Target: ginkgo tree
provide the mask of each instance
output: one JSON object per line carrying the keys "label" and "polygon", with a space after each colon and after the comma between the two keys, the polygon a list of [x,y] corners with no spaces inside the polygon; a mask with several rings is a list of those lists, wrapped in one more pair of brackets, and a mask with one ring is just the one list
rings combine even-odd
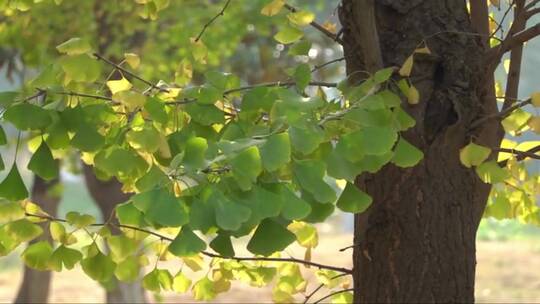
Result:
{"label": "ginkgo tree", "polygon": [[[493,8],[507,12],[495,23],[486,0],[456,1],[399,1],[343,0],[338,11],[342,27],[338,33],[331,25],[318,23],[314,14],[279,0],[260,2],[260,16],[275,26],[273,38],[299,56],[310,50],[304,31],[311,27],[343,48],[345,56],[328,63],[346,62],[347,72],[339,82],[317,81],[312,73],[323,67],[302,63],[290,67],[287,79],[266,83],[245,85],[241,77],[208,66],[210,50],[201,38],[212,32],[230,7],[243,5],[244,1],[223,1],[221,10],[190,38],[174,75],[169,81],[152,82],[144,74],[145,59],[130,51],[114,61],[84,37],[73,37],[56,45],[57,54],[22,91],[1,93],[2,120],[32,135],[33,155],[28,164],[6,164],[9,173],[0,185],[1,214],[0,252],[4,255],[48,230],[54,242],[41,241],[28,246],[20,256],[24,262],[35,269],[60,271],[80,265],[89,277],[105,285],[112,280],[133,281],[143,269],[142,286],[155,293],[166,290],[192,292],[195,299],[208,301],[228,290],[235,279],[257,287],[272,285],[272,299],[277,302],[294,302],[304,293],[303,301],[366,302],[469,302],[474,300],[475,233],[487,205],[486,214],[498,218],[515,217],[526,223],[539,224],[540,214],[536,202],[538,175],[528,170],[526,161],[539,158],[539,142],[516,142],[503,137],[538,131],[538,118],[521,108],[540,105],[538,93],[525,100],[517,100],[523,43],[540,34],[540,26],[527,27],[527,21],[540,11],[536,1],[491,2]],[[72,149],[79,151],[81,160],[91,166],[100,179],[117,178],[132,197],[116,207],[114,216],[99,224],[92,216],[70,211],[63,219],[49,215],[30,199],[18,169],[23,165],[45,180],[58,176],[57,159]],[[318,263],[307,254],[304,259],[283,256],[284,249],[296,242],[310,253],[318,244],[314,223],[324,222],[336,209],[355,214],[352,269]],[[169,9],[166,0],[137,1],[143,17],[153,19]],[[322,285],[334,291],[327,296],[313,299],[320,286],[309,291],[305,277],[309,265]],[[494,80],[493,73],[508,51],[510,57],[505,91]],[[177,261],[196,272],[203,269],[197,277],[188,277],[182,269],[175,274],[159,264],[161,260]],[[33,0],[3,3],[7,10],[33,10]],[[247,249],[254,256],[237,256],[235,238],[248,237]],[[515,18],[509,27],[507,19],[512,10]],[[194,65],[198,70],[202,79],[194,79]],[[348,275],[353,277],[353,286],[348,286]],[[345,185],[337,192],[336,183]]]}

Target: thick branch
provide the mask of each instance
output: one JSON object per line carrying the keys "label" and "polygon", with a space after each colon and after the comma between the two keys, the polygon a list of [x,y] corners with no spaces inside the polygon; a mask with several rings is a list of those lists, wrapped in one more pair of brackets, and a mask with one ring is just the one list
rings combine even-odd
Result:
{"label": "thick branch", "polygon": [[[313,21],[309,24],[313,27],[328,37],[340,44],[344,44],[341,38],[327,29],[322,25],[314,21]],[[298,11],[298,9],[288,4],[284,4],[285,8],[294,13]]]}
{"label": "thick branch", "polygon": [[[294,258],[283,258],[261,257],[226,257],[218,254],[202,251],[202,254],[208,257],[226,259],[230,259],[238,261],[261,261],[284,262],[289,262],[312,266],[322,269],[326,269],[344,273],[351,274],[352,270],[345,268],[337,267]],[[90,225],[94,227],[111,226],[119,228],[129,229],[149,234],[158,237],[160,240],[172,242],[174,239],[150,230],[129,225],[119,224],[110,221],[106,223],[97,223]],[[61,222],[68,223],[67,220],[53,217],[48,215],[42,215],[27,213],[25,213],[26,216],[38,218],[50,221]]]}
{"label": "thick branch", "polygon": [[[487,1],[483,0],[473,0],[469,2],[470,4],[470,14],[471,22],[473,27],[476,32],[484,37],[489,37],[490,33],[489,32],[489,10],[488,6]],[[489,39],[486,39],[482,42],[486,45],[488,45]]]}
{"label": "thick branch", "polygon": [[[517,161],[521,161],[526,159],[529,158],[536,159],[540,159],[540,155],[535,154],[539,152],[540,152],[540,145],[535,147],[534,147],[526,151],[522,151],[513,149],[501,148],[495,148],[491,150],[502,153],[507,153],[515,155]],[[509,160],[505,160],[498,163],[501,167],[505,167],[507,165],[508,161]]]}
{"label": "thick branch", "polygon": [[[502,107],[503,111],[511,106],[513,102],[518,96],[520,78],[523,53],[523,44],[518,44],[511,49],[510,60],[510,65],[508,74],[506,90],[505,91],[505,99]],[[527,19],[521,16],[524,10],[524,0],[515,0],[514,23],[512,26],[511,33],[515,32],[519,32],[525,29]]]}

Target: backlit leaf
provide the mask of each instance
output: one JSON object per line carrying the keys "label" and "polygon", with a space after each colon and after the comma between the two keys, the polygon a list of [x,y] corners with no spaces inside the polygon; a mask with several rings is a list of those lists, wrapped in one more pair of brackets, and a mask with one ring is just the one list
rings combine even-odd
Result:
{"label": "backlit leaf", "polygon": [[50,244],[46,241],[41,241],[36,243],[35,243],[28,246],[21,255],[22,259],[28,267],[43,271],[49,269],[49,261],[52,254],[53,250]]}
{"label": "backlit leaf", "polygon": [[488,158],[491,153],[491,149],[483,146],[478,145],[474,143],[470,143],[470,144],[460,150],[460,158],[461,162],[465,167],[470,168],[473,166],[477,166],[484,162]]}
{"label": "backlit leaf", "polygon": [[126,79],[123,76],[121,79],[117,80],[111,80],[106,82],[107,86],[113,95],[117,93],[122,91],[126,91],[132,88],[132,84]]}
{"label": "backlit leaf", "polygon": [[57,49],[60,53],[64,53],[71,56],[72,55],[76,55],[83,54],[87,53],[91,51],[91,47],[88,41],[88,40],[80,38],[72,38],[68,40],[61,44],[56,47]]}
{"label": "backlit leaf", "polygon": [[4,180],[0,184],[0,197],[3,197],[9,200],[15,201],[24,199],[28,197],[28,192],[15,163],[14,163],[10,171]]}
{"label": "backlit leaf", "polygon": [[58,177],[59,171],[59,165],[57,161],[53,157],[50,149],[44,140],[41,144],[30,160],[27,168],[42,178],[46,180],[51,180]]}
{"label": "backlit leaf", "polygon": [[281,29],[274,37],[277,41],[283,44],[289,44],[297,41],[302,38],[304,34],[303,31],[295,27],[291,26],[285,26],[281,28]]}
{"label": "backlit leaf", "polygon": [[273,0],[273,1],[269,3],[262,8],[261,13],[262,15],[271,16],[277,15],[281,10],[285,3],[285,1],[283,0]]}

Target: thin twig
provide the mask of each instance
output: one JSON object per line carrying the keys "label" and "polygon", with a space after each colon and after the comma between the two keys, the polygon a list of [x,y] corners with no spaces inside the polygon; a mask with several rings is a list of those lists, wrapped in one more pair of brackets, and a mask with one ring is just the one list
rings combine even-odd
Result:
{"label": "thin twig", "polygon": [[164,92],[169,92],[169,90],[157,86],[151,82],[139,76],[132,72],[113,62],[108,59],[97,53],[93,53],[93,56],[102,61],[110,65],[128,75],[140,81],[153,88],[154,89]]}
{"label": "thin twig", "polygon": [[503,110],[502,110],[498,113],[480,118],[472,123],[470,129],[475,129],[479,126],[487,121],[494,119],[502,120],[507,117],[514,111],[519,108],[523,107],[529,104],[531,104],[532,100],[533,99],[529,99],[521,101]]}
{"label": "thin twig", "polygon": [[112,99],[113,98],[104,96],[98,95],[88,94],[84,93],[70,92],[48,92],[51,94],[73,96],[83,97],[96,99],[103,100],[112,101]]}
{"label": "thin twig", "polygon": [[[261,257],[227,257],[217,254],[204,251],[200,253],[208,257],[226,259],[240,261],[261,261],[284,262],[291,262],[316,267],[322,269],[326,269],[344,273],[351,274],[352,270],[345,268],[337,267],[294,258],[283,258]],[[149,234],[157,237],[161,240],[172,242],[175,239],[160,234],[156,232],[134,226],[108,222],[110,223],[96,223],[89,225],[95,227],[100,227],[110,225],[119,228],[129,229]],[[26,216],[40,218],[45,220],[68,223],[67,220],[54,217],[47,215],[40,215],[28,213],[25,213]]]}
{"label": "thin twig", "polygon": [[346,57],[342,57],[324,63],[319,65],[316,65],[311,71],[311,73],[315,73],[314,72],[323,68],[329,65],[343,61],[347,58]]}
{"label": "thin twig", "polygon": [[[504,110],[512,106],[513,102],[513,98],[517,98],[518,96],[520,78],[523,53],[523,43],[512,47],[510,54],[510,62],[506,87],[505,92],[505,99],[502,108]],[[514,18],[514,22],[512,25],[512,32],[521,31],[525,29],[527,20],[523,15],[525,0],[515,0]]]}
{"label": "thin twig", "polygon": [[197,101],[197,99],[182,99],[184,100],[173,101],[165,102],[165,105],[181,105],[193,103]]}
{"label": "thin twig", "polygon": [[341,293],[354,291],[354,288],[347,288],[349,289],[345,289],[333,292],[318,300],[312,303],[317,304],[333,296]]}
{"label": "thin twig", "polygon": [[[261,87],[288,87],[293,86],[297,83],[294,81],[285,81],[281,82],[277,82],[263,83],[245,86],[228,90],[223,93],[223,95],[229,95],[229,94]],[[334,88],[337,87],[337,83],[326,82],[318,81],[313,81],[308,83],[309,86],[315,86],[330,87]]]}
{"label": "thin twig", "polygon": [[[496,148],[492,149],[493,151],[501,153],[506,153],[515,155],[517,161],[521,161],[526,159],[529,158],[536,159],[540,159],[540,155],[535,154],[539,152],[540,152],[540,145],[535,147],[534,147],[526,151],[522,151],[513,149],[503,148]],[[508,160],[506,160],[498,163],[500,166],[505,167],[507,164]]]}
{"label": "thin twig", "polygon": [[[311,298],[321,289],[326,285],[322,283],[308,295],[305,297],[304,304],[308,303]],[[330,278],[330,281],[332,281],[341,277],[343,277],[348,275],[350,274],[344,273],[343,273]]]}
{"label": "thin twig", "polygon": [[41,89],[37,89],[37,93],[28,97],[16,102],[24,102],[22,103],[29,101],[33,99],[38,98],[45,95],[46,93],[46,91]]}
{"label": "thin twig", "polygon": [[221,16],[223,16],[225,12],[231,1],[232,0],[227,0],[227,1],[221,11],[206,23],[203,27],[200,33],[199,33],[194,41],[197,42],[199,41],[209,26],[214,22]]}
{"label": "thin twig", "polygon": [[[337,35],[333,33],[327,29],[322,25],[314,21],[313,20],[310,24],[310,25],[322,33],[336,42],[342,45],[343,45],[344,41]],[[298,12],[298,9],[286,3],[285,3],[284,7],[293,13]]]}
{"label": "thin twig", "polygon": [[500,22],[498,22],[498,26],[493,32],[490,37],[491,38],[495,37],[496,33],[500,30],[501,30],[501,34],[504,35],[503,26],[506,18],[512,9],[514,4],[515,4],[515,0],[512,1],[512,2],[506,10]]}

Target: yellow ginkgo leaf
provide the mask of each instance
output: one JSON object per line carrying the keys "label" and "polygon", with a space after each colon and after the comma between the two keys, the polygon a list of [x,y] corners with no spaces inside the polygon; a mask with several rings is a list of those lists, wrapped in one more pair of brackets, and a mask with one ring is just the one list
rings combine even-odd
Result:
{"label": "yellow ginkgo leaf", "polygon": [[489,1],[491,4],[492,5],[498,8],[499,10],[500,8],[500,0],[489,0]]}
{"label": "yellow ginkgo leaf", "polygon": [[412,84],[408,90],[407,99],[409,104],[414,105],[418,104],[420,100],[420,95],[418,91]]}
{"label": "yellow ginkgo leaf", "polygon": [[145,104],[146,100],[146,96],[137,92],[129,91],[123,91],[115,93],[112,97],[113,101],[118,102],[126,106],[129,111],[133,111],[137,108],[141,107]]}
{"label": "yellow ginkgo leaf", "polygon": [[431,53],[430,49],[426,46],[425,47],[416,49],[415,52],[415,53],[420,54],[425,54],[430,55]]}
{"label": "yellow ginkgo leaf", "polygon": [[325,21],[322,26],[327,30],[332,33],[336,33],[337,31],[337,27],[336,23],[331,22],[329,21]]}
{"label": "yellow ginkgo leaf", "polygon": [[122,79],[118,80],[111,80],[106,83],[108,87],[113,95],[117,93],[122,91],[126,91],[132,88],[132,84],[126,79],[123,76]]}
{"label": "yellow ginkgo leaf", "polygon": [[414,61],[413,56],[414,55],[412,55],[408,57],[402,66],[399,71],[399,74],[404,77],[409,77],[412,71]]}
{"label": "yellow ginkgo leaf", "polygon": [[531,95],[531,102],[534,107],[540,107],[540,92],[536,92]]}
{"label": "yellow ginkgo leaf", "polygon": [[132,68],[136,70],[140,63],[140,58],[137,54],[131,53],[126,53],[124,54],[125,60],[129,65]]}
{"label": "yellow ginkgo leaf", "polygon": [[540,134],[540,116],[533,116],[535,117],[531,117],[528,122],[528,126],[537,134]]}
{"label": "yellow ginkgo leaf", "polygon": [[283,7],[285,3],[283,0],[274,0],[262,8],[261,13],[262,15],[271,16],[277,15],[281,10]]}
{"label": "yellow ginkgo leaf", "polygon": [[510,65],[510,61],[511,63],[510,59],[505,59],[503,63],[504,69],[507,74],[509,73]]}
{"label": "yellow ginkgo leaf", "polygon": [[311,12],[307,11],[296,11],[298,12],[291,13],[287,15],[287,17],[291,23],[295,24],[299,26],[305,26],[310,24],[315,19],[315,15]]}

